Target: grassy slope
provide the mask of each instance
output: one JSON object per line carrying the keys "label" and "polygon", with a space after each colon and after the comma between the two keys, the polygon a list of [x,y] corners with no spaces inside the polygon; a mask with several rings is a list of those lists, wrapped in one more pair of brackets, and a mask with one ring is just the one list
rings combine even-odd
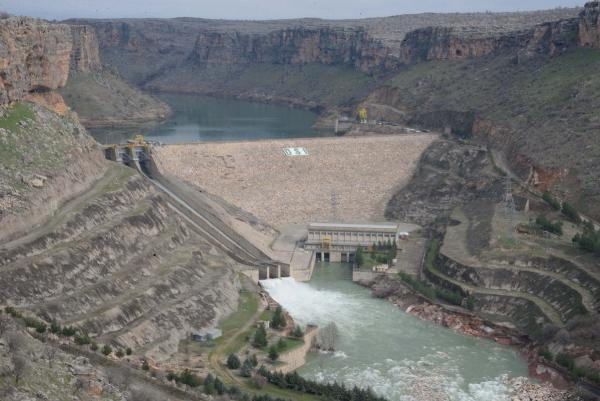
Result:
{"label": "grassy slope", "polygon": [[59,117],[49,112],[43,111],[50,120],[43,119],[35,112],[30,104],[24,103],[16,103],[8,108],[0,119],[0,159],[2,166],[0,173],[0,183],[18,189],[23,187],[18,175],[41,174],[47,174],[64,162],[66,157],[75,144],[72,135],[64,132]]}
{"label": "grassy slope", "polygon": [[[466,61],[442,61],[419,64],[400,73],[388,83],[401,89],[402,104],[414,113],[438,110],[474,111],[479,115],[490,119],[497,124],[512,129],[515,133],[510,139],[537,163],[545,167],[554,169],[567,168],[572,179],[586,193],[582,198],[573,197],[582,207],[592,199],[600,200],[600,190],[597,184],[600,173],[600,142],[598,138],[600,98],[600,76],[596,73],[600,67],[600,50],[578,49],[562,55],[550,58],[537,57],[515,62],[513,55],[498,56]],[[594,211],[597,216],[600,210]]]}
{"label": "grassy slope", "polygon": [[66,86],[60,90],[68,105],[75,111],[87,125],[102,125],[114,123],[121,125],[131,124],[164,118],[169,112],[168,106],[151,96],[130,85],[108,71],[101,71],[97,72],[80,72],[72,73]]}
{"label": "grassy slope", "polygon": [[168,91],[188,91],[204,93],[237,94],[263,94],[315,102],[322,105],[337,105],[355,101],[366,95],[375,85],[375,79],[367,75],[346,66],[328,66],[320,64],[292,65],[256,64],[247,66],[228,66],[220,65],[200,67],[184,66],[149,83],[147,87]]}

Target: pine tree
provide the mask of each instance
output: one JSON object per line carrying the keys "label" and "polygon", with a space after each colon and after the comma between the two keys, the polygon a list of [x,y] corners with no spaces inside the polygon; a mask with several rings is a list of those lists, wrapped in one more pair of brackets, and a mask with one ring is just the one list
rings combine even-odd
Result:
{"label": "pine tree", "polygon": [[301,329],[300,325],[296,325],[292,333],[292,336],[298,338],[302,338],[304,335],[302,328]]}
{"label": "pine tree", "polygon": [[253,345],[257,348],[261,348],[266,347],[268,343],[267,338],[267,334],[265,329],[263,325],[262,324],[257,328],[253,341]]}
{"label": "pine tree", "polygon": [[286,324],[285,318],[283,314],[283,310],[282,310],[281,306],[278,306],[275,311],[273,316],[271,320],[271,326],[275,329],[279,329],[285,326]]}
{"label": "pine tree", "polygon": [[227,360],[227,367],[230,369],[234,370],[240,368],[241,364],[241,363],[238,357],[234,354],[230,354]]}
{"label": "pine tree", "polygon": [[279,355],[277,348],[275,345],[272,345],[269,349],[269,351],[268,355],[271,360],[274,361],[278,359]]}

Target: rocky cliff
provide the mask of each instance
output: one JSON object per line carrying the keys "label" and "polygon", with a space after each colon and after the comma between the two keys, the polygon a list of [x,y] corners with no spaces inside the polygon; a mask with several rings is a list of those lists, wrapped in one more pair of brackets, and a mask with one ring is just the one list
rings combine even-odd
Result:
{"label": "rocky cliff", "polygon": [[300,64],[319,63],[327,65],[350,65],[364,72],[380,71],[384,69],[392,69],[396,67],[396,61],[390,56],[391,50],[370,36],[363,28],[334,29],[329,27],[315,28],[291,27],[291,28],[270,32],[266,34],[246,34],[238,32],[222,32],[206,31],[199,34],[189,60],[198,64],[246,64],[257,63],[280,64]]}
{"label": "rocky cliff", "polygon": [[78,72],[87,72],[99,69],[101,65],[98,42],[95,35],[95,30],[88,26],[82,25],[78,26],[74,24],[71,28],[73,47],[70,60],[70,70]]}
{"label": "rocky cliff", "polygon": [[578,27],[579,33],[578,37],[579,45],[583,47],[600,48],[600,2],[596,1],[593,1],[586,4],[584,9],[579,16],[579,25]]}
{"label": "rocky cliff", "polygon": [[0,104],[21,100],[28,92],[52,90],[64,86],[68,78],[71,53],[73,46],[70,27],[66,25],[57,25],[29,18],[12,18],[0,20]]}

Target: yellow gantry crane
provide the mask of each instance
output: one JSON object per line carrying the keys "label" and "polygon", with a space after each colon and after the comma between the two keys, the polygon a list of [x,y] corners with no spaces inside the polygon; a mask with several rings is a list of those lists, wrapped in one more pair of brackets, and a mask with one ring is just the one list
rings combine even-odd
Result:
{"label": "yellow gantry crane", "polygon": [[361,107],[358,111],[359,122],[362,124],[367,124],[368,120],[366,119],[368,118],[367,109],[363,107],[362,109]]}

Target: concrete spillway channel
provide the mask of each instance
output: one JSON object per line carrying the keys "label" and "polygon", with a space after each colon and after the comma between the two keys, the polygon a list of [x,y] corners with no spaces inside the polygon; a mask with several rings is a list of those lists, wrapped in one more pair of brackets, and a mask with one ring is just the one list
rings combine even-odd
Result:
{"label": "concrete spillway channel", "polygon": [[151,158],[146,156],[145,160],[134,160],[131,166],[169,197],[169,206],[187,222],[191,228],[198,232],[224,251],[235,260],[242,264],[266,269],[271,272],[271,277],[279,276],[280,274],[289,275],[289,265],[273,260],[263,252],[235,231],[219,218],[215,213],[211,211],[211,207],[199,199],[194,198],[192,191],[187,191],[161,174],[155,166]]}

